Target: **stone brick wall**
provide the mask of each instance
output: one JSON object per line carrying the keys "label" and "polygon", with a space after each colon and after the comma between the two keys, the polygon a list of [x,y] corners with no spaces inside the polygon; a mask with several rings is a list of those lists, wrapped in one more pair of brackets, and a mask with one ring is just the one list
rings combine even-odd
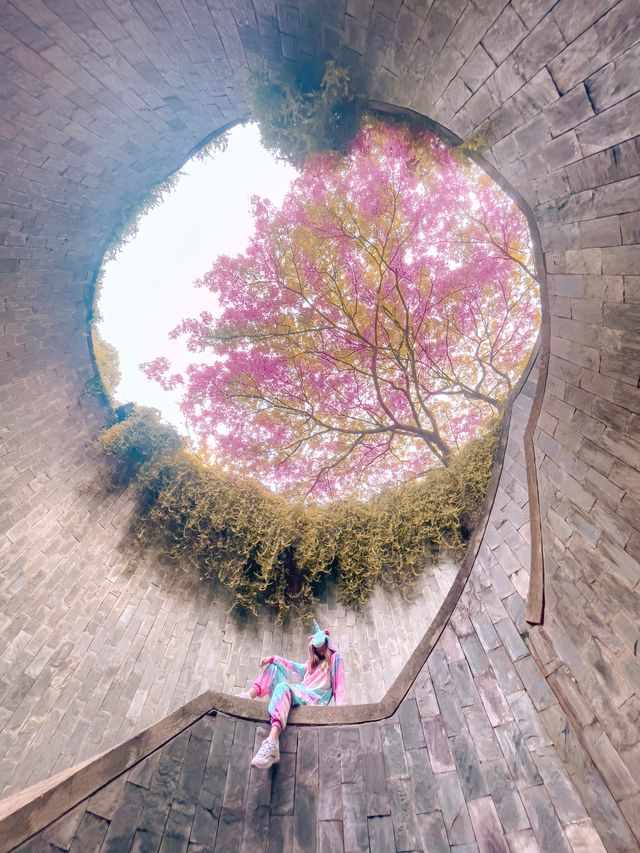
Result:
{"label": "stone brick wall", "polygon": [[[546,575],[545,627],[530,631],[533,644],[550,682],[579,728],[580,736],[637,833],[640,828],[640,666],[637,655],[640,638],[640,258],[640,94],[640,5],[636,2],[514,2],[433,5],[423,25],[407,7],[400,11],[376,79],[375,96],[424,113],[460,135],[480,139],[482,153],[531,205],[540,231],[550,299],[551,349],[549,378],[535,441],[539,477]],[[398,30],[412,15],[410,46]],[[433,38],[444,45],[438,53],[431,48]]]}
{"label": "stone brick wall", "polygon": [[[550,299],[551,347],[550,372],[536,438],[546,570],[545,626],[530,631],[536,654],[597,767],[639,835],[640,776],[638,627],[640,614],[639,338],[640,130],[639,60],[640,12],[639,0],[406,0],[347,0],[343,2],[230,2],[209,6],[195,0],[130,3],[125,0],[78,0],[74,3],[4,0],[0,24],[1,71],[7,94],[0,110],[0,234],[0,477],[0,557],[3,575],[12,579],[1,604],[9,608],[19,586],[48,576],[63,559],[71,559],[85,533],[94,540],[81,557],[111,555],[117,540],[109,524],[95,526],[88,507],[94,498],[92,439],[103,418],[98,402],[81,396],[91,370],[87,349],[88,293],[107,239],[123,209],[179,164],[199,140],[246,112],[238,85],[245,64],[256,67],[261,56],[301,61],[306,53],[331,56],[347,64],[370,97],[419,111],[463,137],[473,137],[487,159],[532,207],[540,231]],[[125,518],[131,507],[125,498],[104,511]]]}
{"label": "stone brick wall", "polygon": [[122,848],[157,850],[178,847],[199,852],[363,851],[448,851],[590,853],[637,851],[637,843],[614,799],[578,741],[573,728],[541,674],[522,636],[528,557],[523,435],[536,385],[533,373],[514,403],[504,461],[483,540],[449,621],[403,697],[400,691],[381,718],[335,719],[344,709],[294,709],[281,740],[281,760],[270,772],[251,769],[248,762],[268,730],[263,714],[239,720],[237,700],[206,693],[132,740],[82,766],[65,779],[40,785],[0,802],[0,845],[23,853],[82,849],[83,853]]}

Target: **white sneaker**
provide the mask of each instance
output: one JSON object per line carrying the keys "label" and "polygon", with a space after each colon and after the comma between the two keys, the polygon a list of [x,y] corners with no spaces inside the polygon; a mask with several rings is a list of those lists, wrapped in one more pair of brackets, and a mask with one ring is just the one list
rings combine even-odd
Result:
{"label": "white sneaker", "polygon": [[250,766],[260,769],[267,769],[280,760],[279,746],[278,742],[269,738],[265,738],[252,761]]}
{"label": "white sneaker", "polygon": [[249,691],[246,690],[235,694],[237,698],[251,699],[255,697],[252,697]]}

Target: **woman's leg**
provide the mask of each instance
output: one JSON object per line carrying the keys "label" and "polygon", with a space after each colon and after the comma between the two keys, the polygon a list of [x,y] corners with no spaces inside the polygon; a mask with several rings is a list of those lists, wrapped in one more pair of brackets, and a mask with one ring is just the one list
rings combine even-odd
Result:
{"label": "woman's leg", "polygon": [[274,740],[278,740],[286,725],[293,698],[291,686],[284,682],[277,684],[272,694],[268,707],[268,711],[271,721],[271,731],[269,737]]}
{"label": "woman's leg", "polygon": [[272,725],[269,737],[273,739],[278,740],[286,725],[290,709],[293,706],[319,703],[320,697],[313,691],[306,689],[303,685],[281,683],[276,686],[268,707]]}
{"label": "woman's leg", "polygon": [[277,663],[272,663],[267,665],[258,676],[251,686],[249,692],[254,692],[254,697],[261,697],[267,695],[272,695],[277,685],[286,681],[286,672]]}
{"label": "woman's leg", "polygon": [[279,746],[279,737],[286,724],[289,711],[291,706],[292,698],[290,685],[283,681],[276,685],[271,697],[268,708],[271,720],[271,730],[269,735],[262,743],[252,760],[251,766],[261,769],[267,769],[280,760]]}
{"label": "woman's leg", "polygon": [[319,704],[321,696],[297,684],[292,685],[282,681],[275,686],[268,706],[271,722],[271,728],[269,736],[263,741],[252,761],[252,766],[261,769],[267,769],[280,760],[279,738],[286,725],[291,705],[310,704]]}

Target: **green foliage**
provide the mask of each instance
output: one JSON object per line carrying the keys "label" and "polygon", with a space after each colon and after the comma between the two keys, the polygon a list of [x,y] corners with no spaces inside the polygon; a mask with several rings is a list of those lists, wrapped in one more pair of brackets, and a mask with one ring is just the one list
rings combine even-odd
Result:
{"label": "green foliage", "polygon": [[259,126],[263,146],[276,156],[299,168],[311,156],[329,151],[344,151],[347,143],[357,132],[361,116],[360,103],[353,93],[348,72],[329,60],[321,72],[309,66],[294,71],[290,66],[279,65],[252,76],[247,85],[247,99],[253,115]]}
{"label": "green foliage", "polygon": [[103,338],[96,325],[92,323],[91,330],[92,344],[94,357],[100,380],[105,394],[111,399],[115,399],[115,390],[121,380],[119,357],[117,349]]}
{"label": "green foliage", "polygon": [[144,506],[137,533],[145,543],[164,543],[171,555],[208,577],[216,577],[234,592],[234,604],[255,613],[260,605],[272,606],[279,621],[290,611],[303,615],[311,613],[322,585],[330,578],[336,579],[340,600],[350,607],[364,604],[377,583],[408,592],[416,575],[439,555],[460,556],[477,519],[490,477],[499,434],[498,420],[484,436],[469,443],[453,458],[449,468],[432,469],[424,477],[380,494],[367,502],[339,501],[325,505],[292,503],[250,481],[241,480],[206,464],[154,410],[138,406],[127,419],[106,429],[101,436],[102,448],[117,461],[114,478],[120,482],[136,480]]}
{"label": "green foliage", "polygon": [[151,188],[141,199],[124,210],[115,228],[110,242],[105,252],[104,261],[114,260],[120,250],[137,235],[140,222],[145,215],[162,203],[166,195],[174,189],[182,173],[177,171]]}
{"label": "green foliage", "polygon": [[227,150],[229,140],[229,136],[228,132],[223,132],[214,137],[198,149],[193,155],[192,159],[204,162]]}
{"label": "green foliage", "polygon": [[464,139],[461,146],[453,151],[459,151],[465,157],[472,153],[479,152],[488,147],[489,147],[489,130],[488,123],[485,122],[475,130],[473,134]]}

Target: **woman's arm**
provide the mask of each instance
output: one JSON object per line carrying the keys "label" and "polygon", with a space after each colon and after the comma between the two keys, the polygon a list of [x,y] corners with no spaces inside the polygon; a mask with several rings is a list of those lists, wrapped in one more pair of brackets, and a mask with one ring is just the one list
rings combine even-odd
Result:
{"label": "woman's arm", "polygon": [[304,677],[306,670],[306,665],[301,663],[296,662],[277,655],[272,655],[266,658],[263,658],[260,662],[261,667],[276,663],[301,679]]}
{"label": "woman's arm", "polygon": [[345,685],[345,670],[343,657],[338,653],[334,653],[332,657],[331,672],[332,687],[335,704],[340,705],[344,703]]}

